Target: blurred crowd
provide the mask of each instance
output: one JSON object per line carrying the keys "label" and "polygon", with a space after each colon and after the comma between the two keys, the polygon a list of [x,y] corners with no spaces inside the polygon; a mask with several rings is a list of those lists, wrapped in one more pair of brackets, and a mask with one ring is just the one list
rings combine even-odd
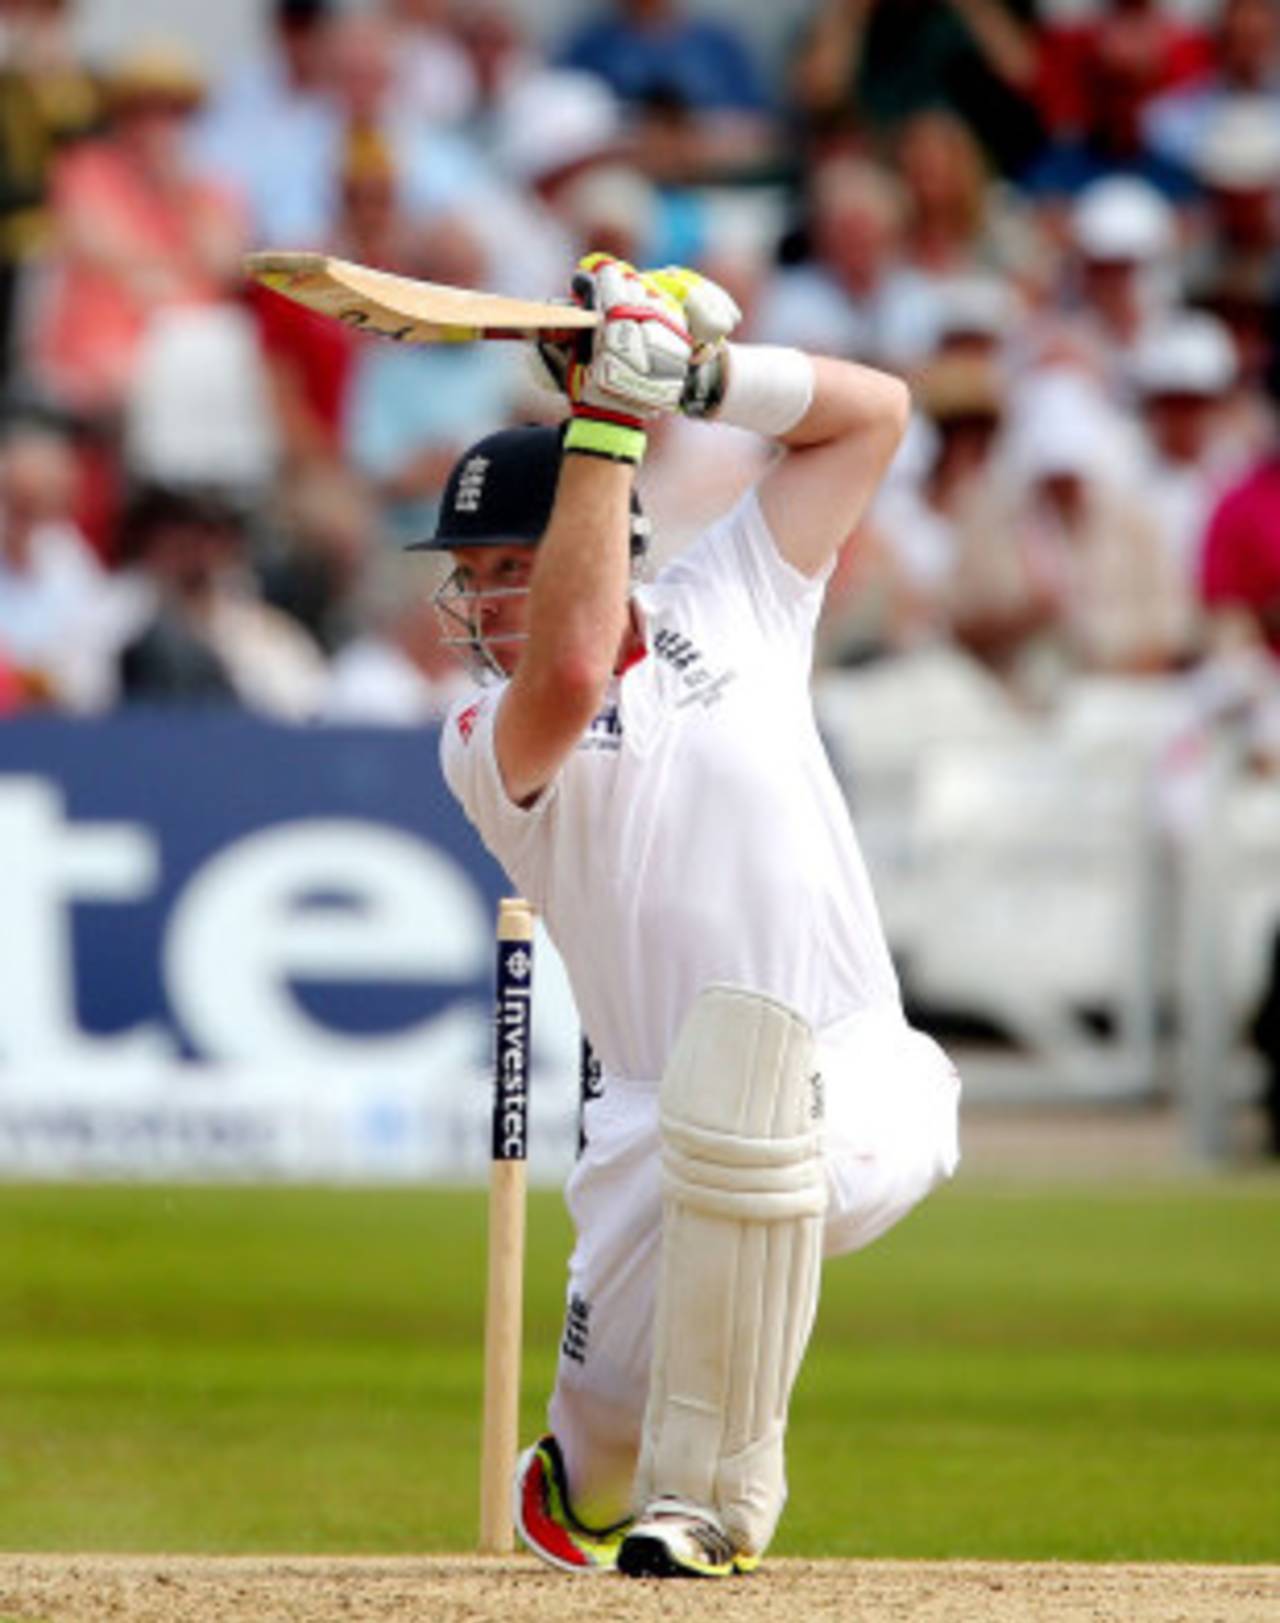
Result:
{"label": "blurred crowd", "polygon": [[[1194,11],[1149,0],[1101,0],[1068,22],[1034,0],[814,0],[772,60],[727,9],[684,0],[585,0],[565,37],[538,36],[504,0],[264,0],[271,24],[261,54],[213,75],[176,39],[141,39],[107,62],[77,52],[74,0],[0,0],[0,714],[44,706],[85,713],[132,701],[233,702],[283,719],[412,722],[438,717],[457,687],[430,613],[431,563],[406,559],[402,545],[428,531],[448,466],[468,442],[502,423],[556,415],[515,345],[398,348],[315,317],[242,279],[241,255],[252,247],[317,248],[400,273],[539,298],[560,295],[578,254],[600,247],[642,264],[693,263],[728,285],[746,312],[743,337],[858,358],[908,377],[917,407],[902,454],[832,583],[820,644],[823,664],[847,668],[943,650],[985,672],[1013,707],[1049,712],[1073,677],[1213,675],[1205,701],[1248,713],[1256,758],[1280,764],[1280,0],[1217,0]],[[664,556],[680,546],[757,474],[763,448],[737,432],[674,421],[655,431],[640,485]]]}

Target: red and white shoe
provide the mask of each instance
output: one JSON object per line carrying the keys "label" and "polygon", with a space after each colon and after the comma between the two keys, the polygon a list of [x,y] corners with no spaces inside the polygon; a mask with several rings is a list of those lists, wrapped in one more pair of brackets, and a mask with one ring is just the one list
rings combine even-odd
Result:
{"label": "red and white shoe", "polygon": [[616,1570],[619,1546],[632,1523],[628,1520],[602,1530],[592,1530],[580,1523],[570,1507],[564,1463],[556,1439],[548,1433],[519,1457],[513,1481],[513,1518],[518,1535],[531,1552],[551,1566],[569,1572],[603,1572]]}

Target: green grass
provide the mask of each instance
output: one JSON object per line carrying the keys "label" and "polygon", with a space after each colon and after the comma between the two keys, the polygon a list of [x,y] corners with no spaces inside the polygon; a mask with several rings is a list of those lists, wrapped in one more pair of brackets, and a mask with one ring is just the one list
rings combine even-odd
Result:
{"label": "green grass", "polygon": [[[395,1552],[464,1550],[474,1541],[485,1200],[480,1192],[0,1186],[0,1549]],[[788,1554],[1266,1561],[1280,1550],[1280,1181],[1254,1179],[1124,1191],[1098,1187],[1049,1191],[959,1183],[866,1253],[829,1266],[816,1338],[794,1403],[790,1453],[792,1501],[776,1548]],[[538,1428],[558,1334],[568,1228],[556,1194],[535,1193],[530,1212],[524,1434]]]}

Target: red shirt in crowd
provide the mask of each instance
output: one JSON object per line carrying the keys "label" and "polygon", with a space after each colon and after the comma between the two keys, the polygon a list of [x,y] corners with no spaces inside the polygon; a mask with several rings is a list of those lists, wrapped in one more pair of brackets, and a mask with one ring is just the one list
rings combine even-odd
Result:
{"label": "red shirt in crowd", "polygon": [[1201,570],[1201,596],[1210,608],[1242,608],[1254,615],[1272,651],[1280,658],[1280,450],[1226,494],[1213,515],[1205,542]]}
{"label": "red shirt in crowd", "polygon": [[1103,86],[1113,95],[1121,86],[1137,111],[1152,97],[1210,73],[1214,59],[1212,41],[1206,32],[1159,12],[1119,13],[1078,24],[1053,25],[1042,28],[1034,100],[1046,125],[1053,135],[1073,135],[1093,126],[1096,112],[1095,101]]}

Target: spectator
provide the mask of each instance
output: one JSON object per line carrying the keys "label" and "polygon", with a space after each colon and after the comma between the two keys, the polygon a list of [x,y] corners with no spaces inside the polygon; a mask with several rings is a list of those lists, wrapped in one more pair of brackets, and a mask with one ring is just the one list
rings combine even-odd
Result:
{"label": "spectator", "polygon": [[395,33],[394,55],[397,65],[397,100],[409,114],[432,124],[446,126],[464,123],[476,110],[480,91],[475,68],[469,51],[455,32],[449,0],[386,0],[386,12]]}
{"label": "spectator", "polygon": [[282,486],[275,522],[269,524],[256,561],[264,598],[301,625],[326,655],[333,655],[359,633],[359,598],[367,572],[375,565],[382,540],[376,504],[365,482],[340,463],[305,466]]}
{"label": "spectator", "polygon": [[135,482],[217,487],[250,503],[262,499],[277,469],[280,447],[268,375],[252,319],[244,309],[229,303],[217,306],[173,307],[155,314],[142,341],[124,416],[123,449],[126,473]]}
{"label": "spectator", "polygon": [[[402,545],[424,538],[433,528],[437,501],[450,469],[465,446],[507,418],[524,370],[517,350],[497,344],[415,347],[370,341],[359,346],[344,425],[344,444],[350,460],[370,480],[380,506],[382,523],[390,540]],[[485,286],[489,281],[485,259],[468,232],[459,226],[440,227],[420,240],[409,268],[416,276],[463,286]]]}
{"label": "spectator", "polygon": [[255,237],[273,246],[327,246],[337,232],[344,178],[381,162],[395,179],[398,207],[419,224],[474,197],[487,178],[474,145],[459,133],[427,124],[403,99],[397,72],[396,37],[388,23],[376,14],[346,11],[330,23],[315,22],[318,33],[307,59],[322,79],[294,100],[290,114],[277,123],[263,123],[260,110],[235,119],[231,170],[252,198]]}
{"label": "spectator", "polygon": [[476,87],[476,104],[469,126],[486,152],[493,156],[502,106],[515,87],[542,67],[539,54],[516,19],[510,5],[501,0],[477,0],[460,9],[454,20],[455,35],[466,52]]}
{"label": "spectator", "polygon": [[398,180],[392,154],[385,145],[371,143],[348,152],[341,178],[340,213],[333,236],[328,244],[330,251],[356,262],[407,275],[422,228],[414,223],[401,205]]}
{"label": "spectator", "polygon": [[245,534],[242,521],[223,501],[198,494],[148,486],[137,494],[127,514],[122,549],[140,605],[139,629],[119,654],[119,685],[124,701],[238,703],[283,720],[301,720],[315,715],[326,675],[319,650],[292,619],[261,601],[252,589],[244,562]]}
{"label": "spectator", "polygon": [[965,120],[1003,174],[1016,175],[1033,159],[1042,141],[1039,123],[1028,100],[1036,68],[1032,0],[821,0],[792,66],[792,95],[810,127],[820,129],[840,120],[882,136],[917,113],[946,107]]}
{"label": "spectator", "polygon": [[1156,189],[1136,177],[1116,176],[1093,182],[1076,201],[1070,220],[1071,254],[1066,263],[1062,296],[1066,309],[1048,314],[1030,340],[1031,361],[1041,365],[1076,364],[1100,381],[1115,404],[1128,409],[1135,403],[1133,369],[1136,353],[1149,334],[1164,322],[1173,304],[1174,214]]}
{"label": "spectator", "polygon": [[49,227],[47,207],[52,170],[60,149],[94,131],[101,110],[97,86],[77,53],[71,37],[66,0],[9,0],[0,13],[0,202],[0,380],[7,377],[13,365],[12,330],[19,275],[44,246]]}
{"label": "spectator", "polygon": [[1106,0],[1099,14],[1084,21],[1046,26],[1042,33],[1035,99],[1052,138],[1050,149],[1029,170],[1025,179],[1037,194],[1074,196],[1094,180],[1116,174],[1136,175],[1153,185],[1173,202],[1185,202],[1194,190],[1183,169],[1145,145],[1144,113],[1157,96],[1208,73],[1212,59],[1211,44],[1202,30],[1177,20],[1160,0]]}
{"label": "spectator", "polygon": [[928,283],[979,271],[1006,273],[1027,262],[1030,244],[1025,228],[1020,228],[1006,191],[991,187],[981,152],[971,133],[955,115],[940,109],[916,114],[902,126],[896,141],[896,167],[905,197],[903,252],[905,264]]}
{"label": "spectator", "polygon": [[367,630],[339,652],[332,665],[322,713],[325,720],[336,723],[411,726],[438,722],[472,684],[453,652],[444,642],[431,587],[403,556],[384,558],[376,569],[366,603]]}
{"label": "spectator", "polygon": [[1280,241],[1280,204],[1276,192],[1280,181],[1280,103],[1263,96],[1221,98],[1191,154],[1191,165],[1205,192],[1206,214],[1203,239],[1185,271],[1189,285],[1202,286],[1226,276],[1264,287],[1275,278]]}
{"label": "spectator", "polygon": [[[1280,661],[1280,439],[1274,438],[1263,455],[1222,497],[1211,516],[1201,560],[1200,593],[1210,618],[1210,642],[1216,647],[1228,647],[1241,641],[1267,649],[1273,658]],[[1280,410],[1280,307],[1272,307],[1270,323],[1271,351],[1266,381],[1273,405]]]}
{"label": "spectator", "polygon": [[[489,227],[500,216],[486,168],[474,149],[451,133],[427,131],[404,114],[395,99],[391,34],[376,18],[351,15],[335,26],[333,44],[336,108],[323,141],[303,158],[312,176],[314,195],[326,198],[316,222],[326,249],[391,270],[412,270],[420,243],[429,229],[444,235],[455,231],[457,216],[466,211]],[[255,286],[250,293],[269,367],[287,463],[294,466],[338,456],[344,444],[357,358],[369,346],[341,326]],[[563,280],[563,260],[556,270]]]}
{"label": "spectator", "polygon": [[1234,348],[1226,327],[1207,314],[1193,313],[1177,316],[1151,333],[1136,353],[1134,374],[1141,404],[1144,433],[1141,479],[1158,531],[1191,603],[1195,596],[1201,544],[1211,510],[1239,464],[1240,452],[1234,436],[1224,433],[1225,410],[1239,373]]}
{"label": "spectator", "polygon": [[269,40],[261,53],[237,67],[217,91],[193,131],[193,146],[201,161],[238,188],[250,213],[254,240],[274,246],[303,246],[321,241],[328,198],[323,167],[308,161],[308,154],[329,149],[333,117],[331,104],[333,24],[333,0],[272,0]]}
{"label": "spectator", "polygon": [[183,151],[190,119],[203,93],[202,80],[184,52],[155,45],[131,51],[106,79],[110,124],[105,138],[75,148],[61,159],[55,175],[53,217],[56,234],[33,352],[37,380],[57,402],[83,413],[116,416],[125,400],[149,318],[161,307],[219,301],[238,278],[244,239],[242,218],[227,190],[199,176]]}
{"label": "spectator", "polygon": [[1003,678],[1018,697],[1035,706],[1052,704],[1072,673],[1154,673],[1168,670],[1183,654],[1189,641],[1185,596],[1147,512],[1129,496],[1114,468],[1114,416],[1103,397],[1075,373],[1039,376],[1014,399],[1007,488],[960,527],[948,596],[954,633],[961,644]]}
{"label": "spectator", "polygon": [[626,103],[640,106],[656,95],[675,95],[684,105],[699,111],[733,110],[750,113],[765,113],[769,101],[749,48],[739,33],[726,23],[688,17],[678,0],[613,0],[608,14],[591,18],[570,37],[561,54],[564,65],[596,74]]}
{"label": "spectator", "polygon": [[637,118],[640,134],[639,151],[650,174],[660,182],[690,184],[752,167],[774,156],[776,123],[767,93],[745,39],[725,21],[689,17],[679,0],[611,0],[610,13],[588,21],[569,39],[560,57],[565,66],[597,75]]}
{"label": "spectator", "polygon": [[1017,289],[1008,281],[994,275],[981,273],[948,278],[937,284],[935,316],[930,345],[931,359],[964,357],[1004,369],[1022,343],[1026,309]]}
{"label": "spectator", "polygon": [[1161,94],[1146,105],[1141,123],[1148,147],[1167,162],[1188,170],[1223,106],[1241,96],[1265,98],[1273,108],[1280,93],[1280,11],[1275,0],[1222,0],[1215,32],[1213,68]]}
{"label": "spectator", "polygon": [[[567,267],[594,244],[582,239],[573,209],[576,191],[583,179],[602,166],[629,165],[633,147],[616,96],[592,75],[578,70],[534,68],[511,81],[494,113],[492,154],[505,185],[472,219],[486,251],[496,290],[519,296],[545,298],[563,289]],[[645,263],[660,259],[655,242],[647,242],[640,257]],[[510,252],[512,242],[521,244],[518,255]]]}
{"label": "spectator", "polygon": [[378,16],[347,13],[334,28],[333,65],[336,114],[327,149],[313,156],[328,184],[329,204],[322,237],[331,240],[336,224],[342,177],[359,171],[372,161],[383,161],[396,179],[398,205],[416,225],[475,204],[490,178],[472,142],[456,133],[425,125],[414,109],[403,102],[396,74],[396,37],[390,26]]}
{"label": "spectator", "polygon": [[107,699],[106,662],[114,628],[123,611],[119,595],[73,520],[77,468],[67,441],[50,429],[30,426],[10,429],[0,449],[0,657],[13,680],[20,680],[26,690],[75,709],[96,708]]}
{"label": "spectator", "polygon": [[898,368],[914,363],[927,340],[934,314],[933,296],[919,278],[906,275],[901,264],[901,239],[904,204],[899,186],[881,169],[862,159],[839,155],[822,162],[809,179],[808,261],[782,268],[761,295],[756,329],[759,340],[837,354]]}
{"label": "spectator", "polygon": [[885,485],[855,543],[845,548],[828,591],[820,640],[821,657],[830,664],[857,664],[871,657],[908,652],[947,636],[947,591],[956,556],[958,535],[968,513],[990,505],[996,450],[1004,413],[1004,387],[997,367],[989,356],[952,352],[933,361],[916,376],[913,393],[924,436],[920,477],[897,477]]}

